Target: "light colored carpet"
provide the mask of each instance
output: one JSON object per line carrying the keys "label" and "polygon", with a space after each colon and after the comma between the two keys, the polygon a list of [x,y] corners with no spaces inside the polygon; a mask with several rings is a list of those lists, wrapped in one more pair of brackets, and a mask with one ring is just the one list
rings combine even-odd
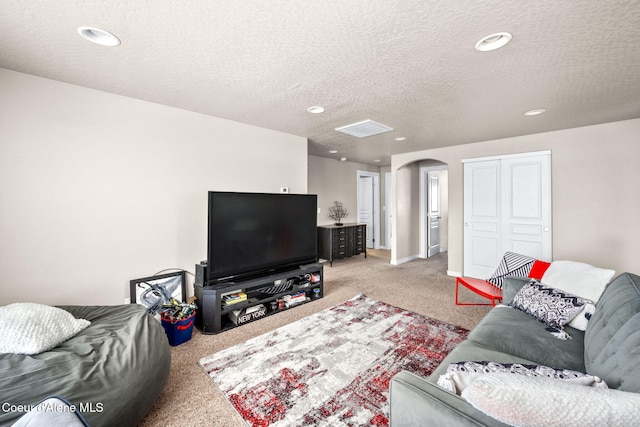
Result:
{"label": "light colored carpet", "polygon": [[[344,260],[335,261],[332,268],[326,263],[324,269],[324,298],[216,335],[204,335],[194,329],[192,340],[171,349],[172,359],[169,379],[158,401],[140,425],[145,427],[154,426],[226,426],[235,427],[246,426],[243,420],[211,381],[198,364],[199,359],[319,311],[344,302],[360,293],[387,303],[469,329],[473,328],[491,307],[458,306],[454,305],[455,279],[446,275],[447,265],[447,253],[442,253],[427,260],[419,259],[397,266],[390,265],[390,251],[380,250],[368,250],[368,256],[365,260],[362,255]],[[466,301],[484,301],[469,291],[461,289],[461,297]]]}

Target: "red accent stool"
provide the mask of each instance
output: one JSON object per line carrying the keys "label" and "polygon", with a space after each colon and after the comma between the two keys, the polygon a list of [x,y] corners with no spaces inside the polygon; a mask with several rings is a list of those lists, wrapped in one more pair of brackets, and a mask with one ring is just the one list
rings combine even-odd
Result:
{"label": "red accent stool", "polygon": [[[487,305],[495,306],[497,301],[502,302],[502,290],[486,280],[466,277],[456,277],[455,303],[456,305],[465,306],[483,306]],[[490,300],[490,303],[471,303],[459,302],[458,295],[459,285],[462,285],[477,294]]]}

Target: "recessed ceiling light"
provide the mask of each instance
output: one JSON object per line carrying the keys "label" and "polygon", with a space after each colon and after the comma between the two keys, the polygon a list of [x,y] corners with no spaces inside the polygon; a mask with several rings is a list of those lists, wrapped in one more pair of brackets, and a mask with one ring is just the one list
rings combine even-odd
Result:
{"label": "recessed ceiling light", "polygon": [[334,154],[335,154],[339,151],[335,150],[330,150],[329,153]]}
{"label": "recessed ceiling light", "polygon": [[307,110],[310,113],[315,114],[319,114],[324,112],[325,110],[323,107],[319,106],[310,106],[312,107],[308,107]]}
{"label": "recessed ceiling light", "polygon": [[541,108],[542,109],[534,109],[527,111],[523,113],[526,116],[533,116],[541,114],[545,112],[546,112],[546,110]]}
{"label": "recessed ceiling light", "polygon": [[347,158],[345,157],[341,157],[343,158],[340,158],[341,163],[342,162],[347,161]]}
{"label": "recessed ceiling light", "polygon": [[511,41],[512,37],[511,33],[505,32],[498,32],[485,37],[478,41],[475,45],[475,49],[479,51],[490,51],[498,49],[504,46]]}
{"label": "recessed ceiling light", "polygon": [[81,36],[87,40],[92,42],[103,46],[114,47],[120,45],[120,40],[114,35],[104,30],[98,28],[85,26],[78,27],[78,32]]}
{"label": "recessed ceiling light", "polygon": [[381,160],[379,159],[375,159],[374,162],[381,162]]}
{"label": "recessed ceiling light", "polygon": [[395,137],[394,140],[397,141],[402,141],[406,140],[406,137]]}

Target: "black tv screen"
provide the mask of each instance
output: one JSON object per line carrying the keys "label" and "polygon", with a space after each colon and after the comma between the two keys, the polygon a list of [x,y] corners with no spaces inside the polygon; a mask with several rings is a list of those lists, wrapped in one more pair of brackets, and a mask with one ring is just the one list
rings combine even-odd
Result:
{"label": "black tv screen", "polygon": [[317,261],[317,195],[300,194],[221,192],[208,192],[208,227],[207,276],[209,285],[223,281],[236,280],[315,262]]}

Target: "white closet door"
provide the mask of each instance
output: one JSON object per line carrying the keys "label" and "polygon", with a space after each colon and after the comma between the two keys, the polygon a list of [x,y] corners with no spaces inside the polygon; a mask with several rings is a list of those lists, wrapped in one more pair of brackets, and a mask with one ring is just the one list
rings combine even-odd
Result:
{"label": "white closet door", "polygon": [[551,161],[550,152],[541,152],[489,158],[464,160],[464,269],[462,273],[466,276],[486,279],[492,275],[506,250],[548,261],[552,260],[551,205]]}
{"label": "white closet door", "polygon": [[503,251],[510,251],[548,261],[552,260],[551,224],[552,220],[551,200],[550,155],[541,155],[522,158],[510,158],[502,160],[503,180],[502,191],[504,203],[504,212],[502,244]]}
{"label": "white closet door", "polygon": [[499,159],[490,161],[464,163],[464,275],[468,277],[487,278],[492,274],[498,264],[501,242],[501,210],[500,163]]}

